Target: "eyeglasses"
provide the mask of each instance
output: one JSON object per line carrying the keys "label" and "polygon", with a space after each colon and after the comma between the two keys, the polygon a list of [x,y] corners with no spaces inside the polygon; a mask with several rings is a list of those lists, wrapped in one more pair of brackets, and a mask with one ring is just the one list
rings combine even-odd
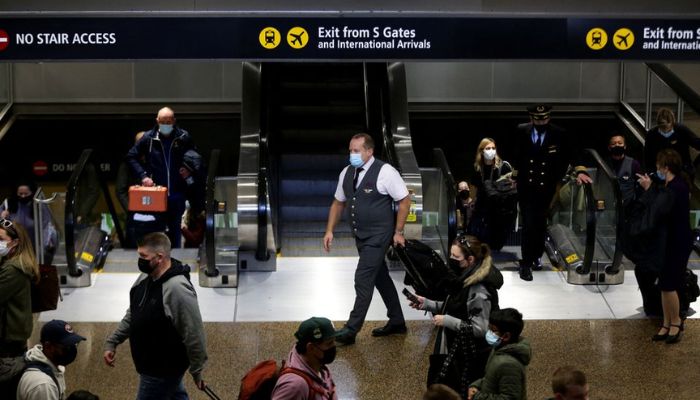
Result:
{"label": "eyeglasses", "polygon": [[12,228],[13,226],[13,222],[7,219],[0,219],[0,226],[3,228]]}

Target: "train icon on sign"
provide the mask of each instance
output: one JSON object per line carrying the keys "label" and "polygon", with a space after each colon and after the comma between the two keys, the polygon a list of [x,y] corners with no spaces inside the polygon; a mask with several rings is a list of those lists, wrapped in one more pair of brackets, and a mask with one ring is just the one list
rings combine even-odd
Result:
{"label": "train icon on sign", "polygon": [[276,28],[272,27],[266,27],[261,30],[259,34],[259,44],[266,49],[273,49],[277,47],[280,43],[282,39],[280,33]]}

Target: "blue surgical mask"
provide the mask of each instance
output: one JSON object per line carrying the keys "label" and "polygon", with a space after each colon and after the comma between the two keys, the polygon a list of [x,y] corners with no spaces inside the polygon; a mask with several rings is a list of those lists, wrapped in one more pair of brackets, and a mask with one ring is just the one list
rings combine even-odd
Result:
{"label": "blue surgical mask", "polygon": [[669,130],[671,131],[666,132],[662,131],[660,127],[658,130],[661,135],[666,138],[669,138],[674,133],[674,129]]}
{"label": "blue surgical mask", "polygon": [[356,168],[362,167],[363,163],[362,158],[360,153],[351,153],[350,156],[349,161],[352,166]]}
{"label": "blue surgical mask", "polygon": [[497,347],[501,343],[502,339],[491,330],[490,329],[486,332],[485,337],[485,339],[488,344],[493,347]]}
{"label": "blue surgical mask", "polygon": [[159,124],[159,132],[164,135],[167,136],[171,133],[173,129],[173,125],[171,124]]}
{"label": "blue surgical mask", "polygon": [[659,170],[656,171],[656,176],[660,179],[665,181],[666,177],[666,174]]}

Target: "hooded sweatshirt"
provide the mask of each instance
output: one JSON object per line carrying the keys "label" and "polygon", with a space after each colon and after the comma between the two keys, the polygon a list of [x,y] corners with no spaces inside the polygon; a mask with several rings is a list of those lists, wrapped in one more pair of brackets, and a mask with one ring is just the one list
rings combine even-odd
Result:
{"label": "hooded sweatshirt", "polygon": [[145,274],[140,275],[130,292],[130,306],[116,331],[107,338],[104,349],[113,352],[118,345],[129,339],[134,363],[138,373],[154,377],[171,378],[180,376],[188,369],[195,380],[200,380],[202,371],[207,360],[206,343],[201,316],[195,290],[189,278],[190,267],[175,259],[171,259],[172,265],[162,276],[155,280]]}
{"label": "hooded sweatshirt", "polygon": [[19,382],[17,390],[17,400],[59,400],[64,398],[66,387],[64,374],[65,370],[65,366],[56,366],[44,355],[42,345],[38,344],[26,352],[25,359],[29,362],[39,362],[48,365],[51,369],[60,387],[60,391],[52,377],[37,368],[28,368],[23,374]]}
{"label": "hooded sweatshirt", "polygon": [[522,337],[518,342],[495,348],[492,352],[487,363],[484,378],[478,380],[472,383],[469,387],[475,387],[480,391],[474,396],[474,400],[523,400],[527,399],[526,381],[526,367],[529,363],[531,359],[531,348],[529,342]]}
{"label": "hooded sweatshirt", "polygon": [[[300,376],[294,373],[286,373],[281,375],[276,384],[272,394],[272,400],[337,400],[337,395],[335,392],[335,386],[330,372],[326,366],[323,366],[319,374],[309,366],[301,355],[293,347],[289,354],[285,367],[291,367],[306,373],[308,377],[312,379],[314,385],[317,390],[311,390],[306,380]],[[309,396],[310,391],[314,392],[315,396]],[[333,393],[329,398],[328,392]]]}

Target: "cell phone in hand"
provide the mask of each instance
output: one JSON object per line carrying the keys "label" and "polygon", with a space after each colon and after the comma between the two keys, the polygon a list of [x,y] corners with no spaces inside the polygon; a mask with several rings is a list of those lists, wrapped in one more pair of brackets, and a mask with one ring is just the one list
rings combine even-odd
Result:
{"label": "cell phone in hand", "polygon": [[407,288],[404,288],[402,292],[406,297],[408,299],[412,302],[410,303],[419,304],[420,304],[420,302],[417,296],[409,291]]}

